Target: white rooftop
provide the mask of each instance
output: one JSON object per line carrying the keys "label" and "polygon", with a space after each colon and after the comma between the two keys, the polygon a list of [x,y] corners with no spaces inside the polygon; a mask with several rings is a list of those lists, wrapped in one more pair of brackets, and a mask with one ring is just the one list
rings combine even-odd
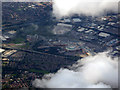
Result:
{"label": "white rooftop", "polygon": [[13,30],[8,32],[10,34],[15,34],[17,32]]}
{"label": "white rooftop", "polygon": [[93,32],[93,30],[89,29],[91,30],[85,31],[86,33]]}
{"label": "white rooftop", "polygon": [[6,38],[2,36],[0,36],[0,40],[1,38],[4,42],[6,39]]}
{"label": "white rooftop", "polygon": [[65,22],[70,22],[70,19],[64,19]]}
{"label": "white rooftop", "polygon": [[0,48],[0,53],[4,52],[5,50]]}
{"label": "white rooftop", "polygon": [[106,33],[101,32],[100,34],[99,32],[99,36],[103,37],[107,37],[111,35]]}
{"label": "white rooftop", "polygon": [[56,24],[59,26],[63,26],[72,27],[72,25],[68,24],[60,23]]}
{"label": "white rooftop", "polygon": [[82,21],[78,18],[73,18],[73,22],[80,22]]}
{"label": "white rooftop", "polygon": [[80,32],[85,30],[85,28],[81,28],[77,30],[80,31]]}
{"label": "white rooftop", "polygon": [[116,49],[119,50],[120,50],[120,46],[117,46]]}
{"label": "white rooftop", "polygon": [[109,22],[108,25],[114,25],[116,23],[112,22]]}

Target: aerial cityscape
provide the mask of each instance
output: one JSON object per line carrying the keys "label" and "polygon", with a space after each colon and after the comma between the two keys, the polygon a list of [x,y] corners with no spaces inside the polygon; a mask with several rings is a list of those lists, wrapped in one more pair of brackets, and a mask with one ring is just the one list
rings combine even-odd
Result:
{"label": "aerial cityscape", "polygon": [[118,13],[112,13],[110,12],[105,15],[97,17],[97,16],[94,17],[85,15],[81,15],[75,14],[70,16],[66,16],[61,18],[56,18],[52,13],[53,9],[52,4],[54,3],[50,2],[2,2],[2,35],[0,35],[0,39],[2,40],[2,48],[0,48],[0,52],[2,57],[2,87],[3,89],[10,88],[28,88],[33,87],[32,82],[37,78],[41,79],[45,74],[53,73],[57,72],[60,68],[65,68],[69,66],[71,66],[79,59],[81,59],[89,56],[93,56],[97,54],[98,53],[110,50],[110,52],[111,56],[116,57],[120,55],[119,50],[120,52],[120,33],[118,33],[118,28],[120,28],[120,24],[119,20],[120,14]]}

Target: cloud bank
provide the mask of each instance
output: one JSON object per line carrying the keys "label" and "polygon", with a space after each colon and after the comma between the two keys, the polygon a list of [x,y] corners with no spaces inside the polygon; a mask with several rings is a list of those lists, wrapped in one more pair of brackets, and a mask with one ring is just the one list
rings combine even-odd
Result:
{"label": "cloud bank", "polygon": [[81,60],[77,60],[79,61],[71,67],[67,69],[65,68],[60,69],[57,73],[53,74],[49,74],[45,75],[42,79],[35,79],[33,82],[33,86],[40,88],[117,88],[118,86],[118,62],[117,58],[113,59],[109,56],[108,57],[106,52],[103,53],[98,53],[98,54],[94,56],[90,56],[82,59]]}
{"label": "cloud bank", "polygon": [[107,13],[109,11],[117,12],[118,10],[118,4],[119,0],[53,0],[53,12],[56,17],[71,16],[69,15],[77,14],[81,14],[93,16],[97,16]]}
{"label": "cloud bank", "polygon": [[51,2],[53,0],[0,0],[0,1],[5,2]]}
{"label": "cloud bank", "polygon": [[117,12],[118,12],[118,4],[119,0],[3,0],[1,1],[6,1],[7,3],[7,1],[22,2],[48,2],[52,1],[53,3],[53,14],[58,18],[65,16],[70,16],[74,14],[83,14],[89,16],[99,16],[104,14],[108,12],[108,11]]}

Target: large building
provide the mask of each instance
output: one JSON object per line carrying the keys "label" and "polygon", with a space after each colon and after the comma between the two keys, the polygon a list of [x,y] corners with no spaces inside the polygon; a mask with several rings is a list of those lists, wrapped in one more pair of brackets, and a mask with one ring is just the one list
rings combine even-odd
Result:
{"label": "large building", "polygon": [[103,37],[107,37],[111,35],[106,33],[101,32],[100,34],[99,32],[99,36]]}
{"label": "large building", "polygon": [[78,23],[82,21],[78,18],[74,18],[72,19],[73,23]]}
{"label": "large building", "polygon": [[68,24],[58,23],[57,26],[55,26],[54,30],[53,28],[53,33],[56,34],[64,34],[70,31],[71,31],[72,27],[72,25]]}

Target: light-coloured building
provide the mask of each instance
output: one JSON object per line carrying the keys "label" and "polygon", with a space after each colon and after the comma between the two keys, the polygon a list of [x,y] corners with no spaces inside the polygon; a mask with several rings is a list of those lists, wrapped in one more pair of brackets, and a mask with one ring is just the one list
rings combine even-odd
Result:
{"label": "light-coloured building", "polygon": [[4,35],[4,38],[9,39],[11,37]]}
{"label": "light-coloured building", "polygon": [[64,19],[64,22],[69,23],[71,22],[70,19]]}
{"label": "light-coloured building", "polygon": [[64,34],[70,31],[71,31],[72,27],[73,26],[69,24],[59,23],[58,22],[57,27],[56,25],[52,32],[55,34]]}
{"label": "light-coloured building", "polygon": [[112,22],[109,22],[108,25],[114,25],[116,23]]}
{"label": "light-coloured building", "polygon": [[91,29],[86,31],[84,32],[86,33],[95,32]]}
{"label": "light-coloured building", "polygon": [[107,18],[106,17],[102,17],[101,20],[107,20]]}
{"label": "light-coloured building", "polygon": [[0,53],[4,52],[5,50],[1,48],[0,49]]}
{"label": "light-coloured building", "polygon": [[15,34],[17,32],[13,30],[8,32],[10,34]]}
{"label": "light-coloured building", "polygon": [[9,59],[7,58],[2,58],[3,61],[9,61]]}
{"label": "light-coloured building", "polygon": [[77,23],[75,22],[81,22],[81,19],[77,18],[73,18],[73,20],[72,18],[73,22]]}
{"label": "light-coloured building", "polygon": [[57,26],[67,27],[71,27],[73,26],[69,24],[59,23],[58,22]]}
{"label": "light-coloured building", "polygon": [[120,50],[120,46],[117,46],[116,49],[119,50]]}
{"label": "light-coloured building", "polygon": [[85,28],[79,28],[77,31],[81,32],[85,30]]}
{"label": "light-coloured building", "polygon": [[79,46],[75,45],[69,45],[65,48],[67,49],[65,50],[72,51],[80,49]]}
{"label": "light-coloured building", "polygon": [[16,52],[18,51],[16,50],[7,50],[9,51],[5,51],[2,56],[5,57],[7,57],[11,55]]}
{"label": "light-coloured building", "polygon": [[100,34],[99,32],[99,36],[103,37],[107,37],[111,35],[106,33],[101,32]]}
{"label": "light-coloured building", "polygon": [[7,39],[5,37],[1,36],[0,37],[1,40],[6,41]]}

